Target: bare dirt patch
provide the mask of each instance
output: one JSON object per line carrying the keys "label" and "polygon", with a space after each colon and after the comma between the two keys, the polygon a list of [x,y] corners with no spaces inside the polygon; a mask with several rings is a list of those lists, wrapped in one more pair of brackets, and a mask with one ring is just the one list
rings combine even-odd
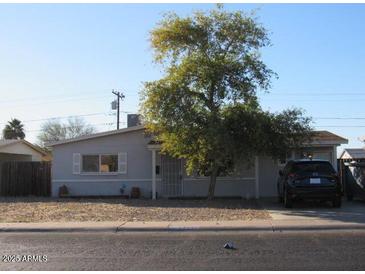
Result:
{"label": "bare dirt patch", "polygon": [[270,219],[269,213],[265,210],[254,200],[215,200],[211,201],[203,200],[145,200],[141,199],[135,200],[128,200],[115,198],[111,199],[88,199],[64,198],[60,199],[46,198],[31,198],[0,198],[0,222],[52,222],[107,221],[208,221],[239,220]]}

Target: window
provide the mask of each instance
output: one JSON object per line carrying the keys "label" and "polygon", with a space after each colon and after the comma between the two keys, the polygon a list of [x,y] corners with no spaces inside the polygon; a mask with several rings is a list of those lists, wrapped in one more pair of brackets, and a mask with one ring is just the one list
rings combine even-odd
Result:
{"label": "window", "polygon": [[[81,158],[82,167],[81,172],[84,173],[97,173],[101,174],[108,173],[126,173],[126,166],[127,164],[126,153],[120,153],[118,154],[112,154],[90,155],[82,155]],[[74,162],[74,166],[78,164]]]}
{"label": "window", "polygon": [[100,171],[103,172],[117,172],[118,170],[118,156],[116,155],[101,155],[101,162]]}
{"label": "window", "polygon": [[82,155],[82,172],[99,172],[99,155]]}
{"label": "window", "polygon": [[292,171],[295,173],[304,174],[308,173],[311,174],[315,172],[315,173],[324,174],[331,174],[336,173],[332,166],[329,162],[311,161],[310,162],[296,163],[293,167]]}

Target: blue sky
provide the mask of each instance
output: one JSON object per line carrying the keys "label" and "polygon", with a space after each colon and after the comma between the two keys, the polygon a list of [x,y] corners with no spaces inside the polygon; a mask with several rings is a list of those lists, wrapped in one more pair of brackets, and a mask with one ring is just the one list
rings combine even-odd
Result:
{"label": "blue sky", "polygon": [[[85,120],[101,131],[115,129],[115,117],[110,109],[110,103],[114,98],[110,91],[114,88],[119,88],[127,95],[122,105],[122,111],[134,112],[138,110],[138,94],[144,82],[161,77],[161,68],[152,63],[152,52],[149,47],[149,32],[167,11],[174,11],[181,15],[186,15],[197,9],[211,9],[213,4],[29,4],[0,4],[0,128],[12,117],[24,120],[28,140],[35,142],[42,120],[51,117],[62,117],[72,115],[84,115]],[[349,139],[349,147],[356,147],[364,145],[357,138],[365,135],[365,93],[364,89],[365,69],[365,37],[363,33],[365,5],[322,4],[224,4],[227,10],[241,9],[248,11],[256,9],[259,20],[271,33],[272,46],[263,50],[263,60],[278,74],[279,79],[274,79],[269,95],[260,93],[260,99],[264,108],[276,111],[295,106],[305,109],[307,114],[313,117],[316,129],[326,129]],[[122,113],[122,122],[126,121],[126,114]]]}

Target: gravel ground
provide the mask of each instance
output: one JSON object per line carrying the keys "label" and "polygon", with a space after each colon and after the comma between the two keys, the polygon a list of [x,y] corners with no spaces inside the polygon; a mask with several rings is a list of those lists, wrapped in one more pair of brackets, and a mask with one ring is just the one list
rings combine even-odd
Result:
{"label": "gravel ground", "polygon": [[194,221],[237,220],[270,219],[268,212],[261,208],[255,200],[215,200],[211,201],[203,200],[145,200],[141,199],[137,200],[111,199],[88,199],[64,198],[60,199],[31,197],[32,198],[0,198],[0,222],[48,222],[67,221],[71,222],[84,221]]}

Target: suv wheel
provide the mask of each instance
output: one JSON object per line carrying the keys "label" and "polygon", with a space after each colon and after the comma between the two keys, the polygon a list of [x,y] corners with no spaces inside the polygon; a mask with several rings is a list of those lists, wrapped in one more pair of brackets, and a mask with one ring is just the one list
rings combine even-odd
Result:
{"label": "suv wheel", "polygon": [[291,198],[290,198],[288,193],[287,192],[286,190],[284,193],[284,204],[285,208],[292,208],[293,204],[293,202]]}
{"label": "suv wheel", "polygon": [[342,201],[341,197],[338,197],[336,198],[332,201],[333,207],[338,208],[340,208],[342,203]]}

